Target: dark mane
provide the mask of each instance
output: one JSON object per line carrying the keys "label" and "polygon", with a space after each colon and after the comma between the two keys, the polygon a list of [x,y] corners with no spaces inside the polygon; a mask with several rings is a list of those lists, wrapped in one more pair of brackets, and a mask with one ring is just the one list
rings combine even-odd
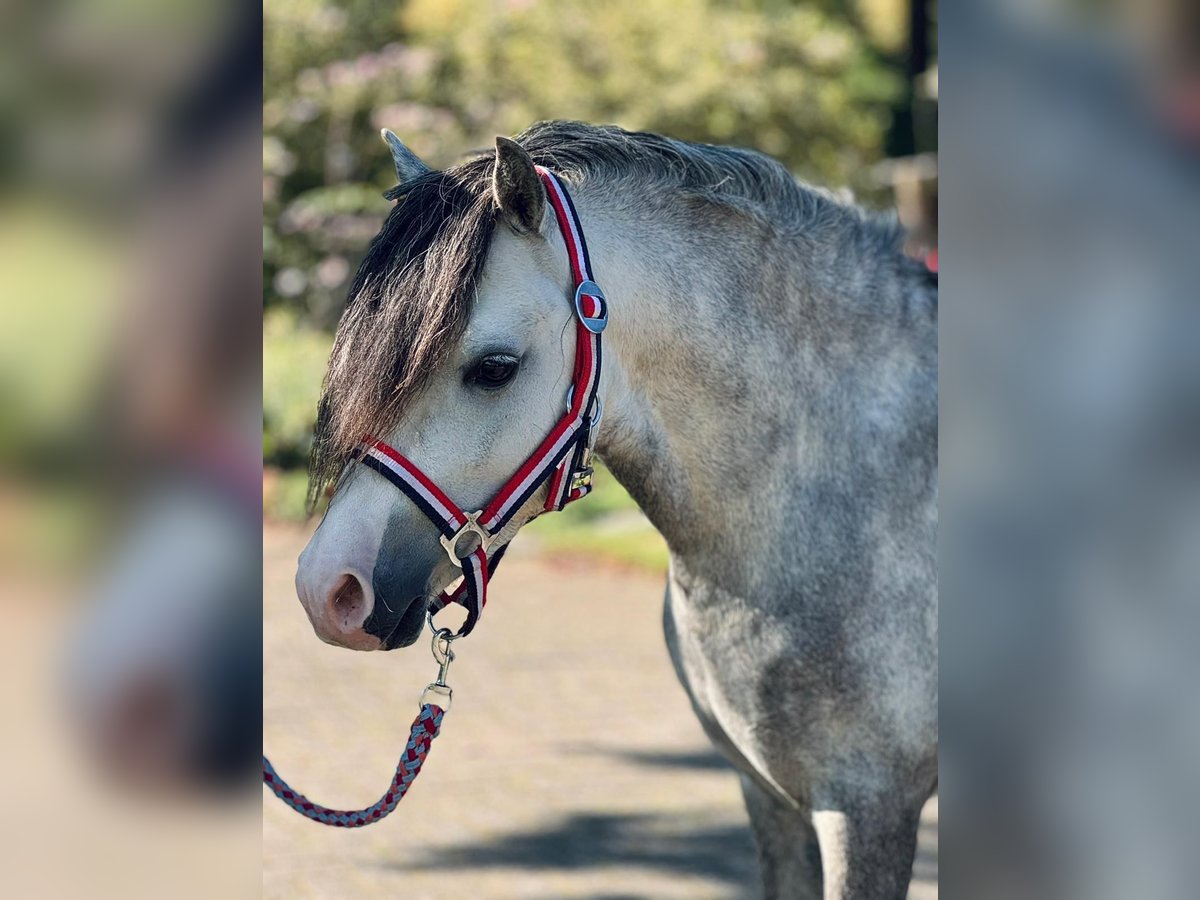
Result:
{"label": "dark mane", "polygon": [[[495,156],[490,153],[391,189],[387,196],[398,200],[355,274],[337,331],[320,402],[310,465],[310,502],[337,476],[365,434],[384,434],[395,426],[404,408],[460,339],[467,324],[496,219],[490,187]],[[577,183],[594,177],[614,182],[616,196],[641,197],[649,190],[673,193],[736,208],[791,231],[837,222],[842,228],[848,223],[873,242],[895,244],[896,236],[874,226],[862,214],[815,189],[800,186],[781,164],[762,154],[748,150],[682,142],[654,134],[568,122],[538,123],[516,138],[536,162]]]}

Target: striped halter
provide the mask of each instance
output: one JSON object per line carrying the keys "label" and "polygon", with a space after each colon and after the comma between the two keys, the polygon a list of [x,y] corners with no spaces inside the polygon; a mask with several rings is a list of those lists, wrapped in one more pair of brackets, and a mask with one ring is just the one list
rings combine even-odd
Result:
{"label": "striped halter", "polygon": [[440,540],[452,563],[464,571],[459,586],[444,591],[431,605],[431,616],[453,601],[466,608],[468,615],[457,636],[464,636],[474,628],[486,603],[488,581],[505,553],[503,546],[488,560],[489,545],[521,506],[549,479],[549,491],[542,512],[556,511],[590,493],[593,474],[591,455],[604,406],[597,395],[601,368],[601,336],[608,322],[608,307],[604,294],[592,278],[590,261],[582,227],[567,189],[556,175],[539,165],[538,172],[551,203],[570,258],[576,320],[576,346],[573,379],[566,398],[567,411],[533,453],[482,510],[466,514],[418,466],[384,441],[373,438],[364,439],[360,460],[400,489],[441,530]]}

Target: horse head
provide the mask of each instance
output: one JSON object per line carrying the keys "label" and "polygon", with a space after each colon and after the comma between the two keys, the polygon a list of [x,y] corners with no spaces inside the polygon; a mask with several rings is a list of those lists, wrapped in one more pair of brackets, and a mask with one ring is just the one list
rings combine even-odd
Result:
{"label": "horse head", "polygon": [[[566,299],[574,288],[568,248],[557,226],[547,191],[529,154],[519,144],[497,137],[495,152],[441,172],[429,169],[390,132],[385,132],[400,183],[388,195],[398,199],[355,276],[336,336],[319,410],[312,469],[313,492],[333,489],[328,511],[298,560],[296,590],[318,636],[327,643],[362,650],[393,649],[416,641],[432,600],[461,573],[435,521],[379,473],[360,463],[363,437],[377,438],[397,450],[464,511],[480,510],[511,478],[563,416],[575,358],[574,310]],[[544,485],[522,501],[492,537],[492,555],[544,507],[548,487]]]}

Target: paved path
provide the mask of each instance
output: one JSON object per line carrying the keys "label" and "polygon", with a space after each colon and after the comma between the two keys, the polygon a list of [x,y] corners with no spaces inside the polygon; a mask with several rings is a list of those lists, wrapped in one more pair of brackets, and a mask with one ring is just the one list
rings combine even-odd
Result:
{"label": "paved path", "polygon": [[[736,777],[709,748],[670,666],[660,629],[661,578],[604,567],[545,562],[519,540],[495,583],[484,623],[461,648],[449,678],[456,701],[420,778],[393,817],[375,827],[347,832],[317,826],[295,815],[264,791],[263,882],[265,897],[402,896],[406,898],[736,898],[756,896],[754,852]],[[295,559],[306,537],[299,529],[271,526],[264,531],[264,745],[283,776],[320,802],[346,807],[373,803],[389,778],[416,707],[416,696],[436,670],[425,643],[389,654],[358,654],[323,646],[313,635],[291,587]],[[912,898],[937,897],[937,800],[926,809]]]}

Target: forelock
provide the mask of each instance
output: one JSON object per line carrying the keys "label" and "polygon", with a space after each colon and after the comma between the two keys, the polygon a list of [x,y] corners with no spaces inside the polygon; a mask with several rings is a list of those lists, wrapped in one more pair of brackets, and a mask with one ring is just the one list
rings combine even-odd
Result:
{"label": "forelock", "polygon": [[461,338],[467,324],[496,221],[490,186],[493,158],[482,157],[445,171],[433,172],[388,192],[397,202],[371,244],[350,286],[346,308],[339,322],[320,399],[310,467],[310,503],[340,473],[365,436],[389,432]]}

